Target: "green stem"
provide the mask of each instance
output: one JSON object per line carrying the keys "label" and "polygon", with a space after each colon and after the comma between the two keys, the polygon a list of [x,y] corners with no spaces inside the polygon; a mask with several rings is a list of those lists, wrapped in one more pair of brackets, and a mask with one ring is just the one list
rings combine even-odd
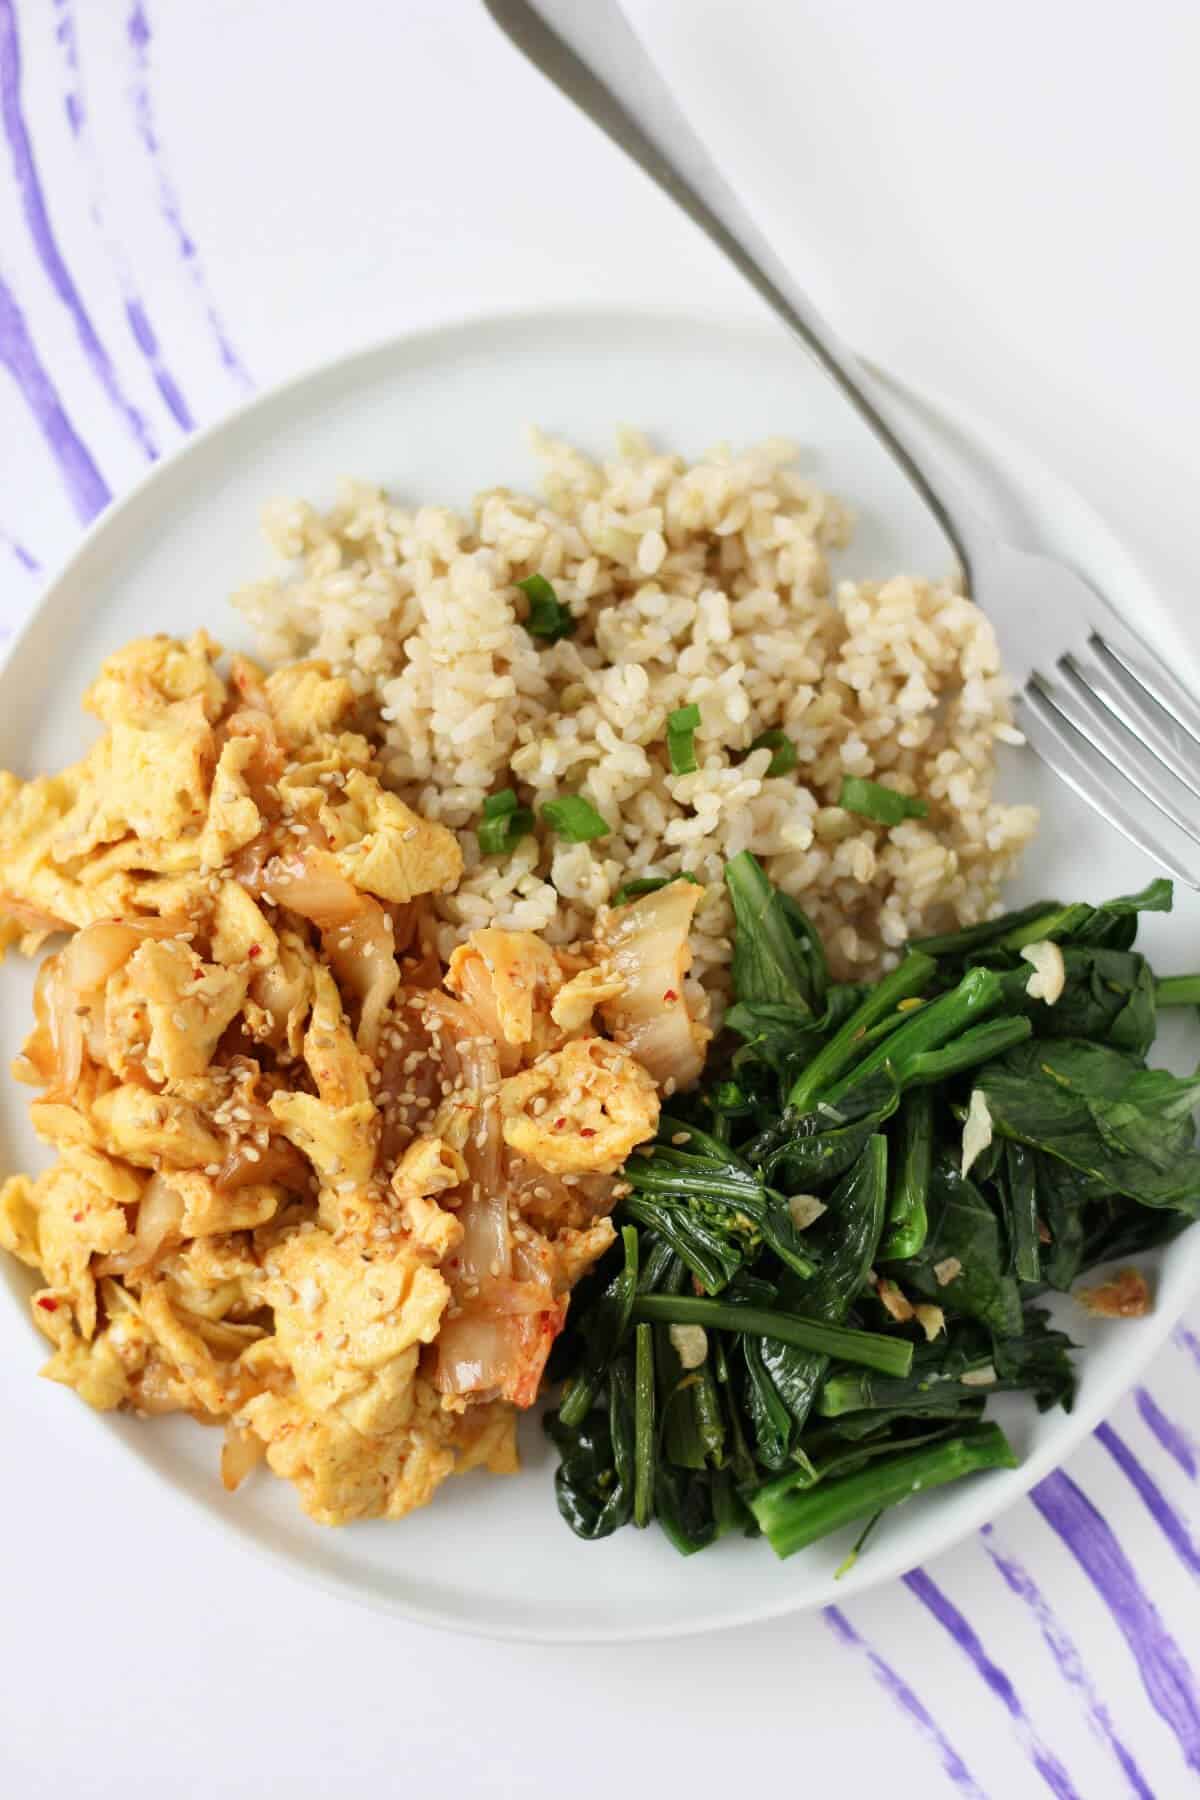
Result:
{"label": "green stem", "polygon": [[899,1153],[895,1160],[895,1176],[890,1195],[886,1229],[879,1253],[882,1260],[905,1260],[917,1254],[923,1246],[927,1235],[927,1201],[932,1165],[933,1121],[932,1097],[927,1090],[919,1089],[905,1097],[899,1121]]}
{"label": "green stem", "polygon": [[[911,1418],[956,1417],[963,1406],[972,1403],[972,1390],[961,1386],[961,1376],[931,1382],[924,1373],[916,1379],[908,1378],[891,1388],[886,1382],[876,1383],[870,1374],[859,1370],[837,1369],[828,1376],[822,1388],[817,1409],[821,1418],[837,1418],[850,1413],[869,1411],[882,1415],[890,1413],[907,1415]],[[990,1352],[981,1353],[977,1358],[963,1365],[963,1373],[988,1368],[992,1360]]]}
{"label": "green stem", "polygon": [[1191,974],[1157,979],[1155,985],[1155,998],[1158,1007],[1167,1007],[1191,1005],[1200,1005],[1200,974]]}
{"label": "green stem", "polygon": [[750,1501],[751,1509],[777,1555],[785,1558],[849,1523],[905,1501],[917,1492],[945,1484],[982,1469],[1017,1466],[1017,1459],[999,1426],[987,1423],[951,1439],[907,1452],[848,1475],[776,1498],[760,1493]]}
{"label": "green stem", "polygon": [[869,1538],[883,1516],[883,1508],[871,1515],[849,1553],[835,1571],[835,1580],[840,1579],[854,1567]]}
{"label": "green stem", "polygon": [[1022,916],[1020,922],[998,939],[995,948],[1018,951],[1027,945],[1047,939],[1058,941],[1069,937],[1092,917],[1096,909],[1084,901],[1060,906],[1052,905],[1044,911]]}
{"label": "green stem", "polygon": [[1033,1028],[1029,1018],[988,1020],[964,1033],[946,1046],[914,1056],[903,1073],[905,1081],[915,1086],[936,1084],[1000,1055],[1032,1036]]}
{"label": "green stem", "polygon": [[767,1338],[902,1378],[911,1371],[913,1343],[889,1334],[873,1333],[746,1305],[683,1296],[640,1296],[635,1303],[633,1317],[640,1322],[692,1324]]}
{"label": "green stem", "polygon": [[918,995],[928,987],[937,970],[933,958],[911,952],[894,971],[884,976],[829,1042],[799,1076],[789,1095],[788,1106],[801,1113],[811,1111],[817,1100],[858,1056],[863,1037],[904,999]]}
{"label": "green stem", "polygon": [[965,928],[953,933],[912,941],[909,949],[937,957],[961,957],[982,949],[989,948],[1032,922],[1041,920],[1060,911],[1060,903],[1053,900],[1043,900],[993,920]]}
{"label": "green stem", "polygon": [[725,1200],[736,1206],[763,1196],[763,1184],[756,1176],[717,1168],[696,1159],[668,1155],[658,1149],[652,1157],[645,1154],[630,1158],[623,1174],[642,1191],[653,1194],[695,1194],[700,1197]]}
{"label": "green stem", "polygon": [[604,1327],[590,1347],[586,1360],[566,1391],[559,1409],[560,1423],[566,1428],[577,1429],[588,1415],[596,1399],[605,1369],[628,1329],[633,1301],[637,1291],[639,1266],[639,1240],[636,1226],[623,1226],[621,1235],[625,1261],[623,1270],[615,1277],[605,1297],[609,1308]]}
{"label": "green stem", "polygon": [[1019,1281],[1037,1284],[1041,1279],[1040,1240],[1034,1152],[1026,1146],[1011,1140],[1005,1144],[1005,1163],[1010,1210],[1010,1225],[1013,1271]]}
{"label": "green stem", "polygon": [[897,1085],[902,1085],[909,1062],[921,1055],[938,1050],[1000,1004],[1004,994],[1000,976],[982,967],[970,970],[954,989],[916,1010],[910,1020],[875,1046],[873,1050],[819,1097],[828,1105],[835,1107],[848,1091],[885,1067],[890,1070]]}
{"label": "green stem", "polygon": [[634,1421],[635,1456],[633,1522],[640,1529],[649,1525],[653,1511],[655,1399],[655,1378],[652,1328],[647,1322],[637,1325],[635,1336],[635,1376]]}

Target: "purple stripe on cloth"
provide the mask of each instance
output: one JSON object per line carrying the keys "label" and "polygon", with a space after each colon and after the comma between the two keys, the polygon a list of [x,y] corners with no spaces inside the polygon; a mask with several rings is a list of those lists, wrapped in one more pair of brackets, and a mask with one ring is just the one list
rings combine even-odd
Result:
{"label": "purple stripe on cloth", "polygon": [[828,1605],[823,1612],[825,1621],[842,1643],[863,1653],[879,1684],[915,1724],[939,1758],[944,1770],[966,1800],[987,1800],[987,1796],[975,1780],[963,1760],[908,1683],[862,1638],[838,1607]]}
{"label": "purple stripe on cloth", "polygon": [[0,360],[11,372],[55,460],[75,510],[82,521],[89,521],[106,506],[111,498],[110,490],[82,440],[78,436],[48,375],[40,361],[23,316],[9,288],[0,277]]}
{"label": "purple stripe on cloth", "polygon": [[1161,1446],[1190,1480],[1196,1481],[1200,1472],[1198,1457],[1200,1447],[1192,1437],[1163,1413],[1151,1393],[1144,1386],[1135,1389],[1135,1402],[1143,1422]]}
{"label": "purple stripe on cloth", "polygon": [[18,540],[0,527],[0,541],[24,570],[31,574],[40,573],[41,565],[38,559]]}
{"label": "purple stripe on cloth", "polygon": [[1109,1610],[1133,1656],[1149,1701],[1174,1733],[1189,1767],[1200,1772],[1200,1700],[1193,1673],[1153,1602],[1143,1590],[1131,1563],[1107,1523],[1073,1480],[1060,1470],[1038,1483],[1030,1496],[1040,1513],[1070,1551]]}
{"label": "purple stripe on cloth", "polygon": [[91,146],[86,102],[79,62],[78,40],[72,0],[54,0],[58,16],[55,35],[60,46],[70,86],[64,97],[65,112],[78,148],[88,168],[91,188],[89,207],[92,220],[105,245],[121,289],[126,319],[137,347],[147,363],[162,398],[175,422],[185,431],[193,431],[195,422],[178,382],[162,359],[159,344],[125,254],[106,227],[94,155]]}
{"label": "purple stripe on cloth", "polygon": [[32,244],[48,280],[71,318],[86,359],[105,394],[124,419],[136,441],[150,459],[157,457],[157,448],[139,411],[122,393],[115,367],[97,332],[58,245],[49,216],[21,107],[21,58],[13,0],[0,0],[0,116],[9,150],[19,197]]}
{"label": "purple stripe on cloth", "polygon": [[201,300],[222,364],[245,393],[253,391],[254,381],[233,346],[213,300],[195,242],[185,224],[178,196],[170,175],[157,125],[150,85],[150,54],[152,31],[143,0],[134,0],[127,21],[127,35],[132,55],[133,78],[130,90],[137,132],[155,171],[160,210],[175,240],[176,247]]}
{"label": "purple stripe on cloth", "polygon": [[1200,1367],[1200,1339],[1187,1327],[1181,1325],[1172,1333],[1172,1340],[1175,1345],[1189,1354],[1193,1361]]}
{"label": "purple stripe on cloth", "polygon": [[1019,1561],[995,1542],[993,1528],[989,1525],[983,1529],[984,1548],[1010,1591],[1022,1601],[1031,1613],[1062,1677],[1079,1694],[1090,1728],[1117,1760],[1133,1793],[1141,1800],[1155,1800],[1154,1794],[1142,1774],[1132,1753],[1119,1737],[1106,1705],[1099,1697],[1078,1648],[1045,1599],[1033,1578]]}
{"label": "purple stripe on cloth", "polygon": [[1200,1578],[1200,1552],[1185,1522],[1126,1443],[1109,1424],[1105,1423],[1096,1428],[1095,1436],[1127,1477],[1172,1548],[1192,1575]]}
{"label": "purple stripe on cloth", "polygon": [[1057,1800],[1081,1800],[1062,1762],[1040,1739],[1027,1715],[1011,1680],[987,1654],[976,1632],[963,1615],[924,1570],[914,1570],[903,1578],[906,1586],[942,1626],[1010,1715],[1018,1737],[1036,1769]]}

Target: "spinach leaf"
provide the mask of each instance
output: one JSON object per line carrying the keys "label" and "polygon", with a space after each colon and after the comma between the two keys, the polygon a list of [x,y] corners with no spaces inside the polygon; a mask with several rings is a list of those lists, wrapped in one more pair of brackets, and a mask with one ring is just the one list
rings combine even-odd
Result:
{"label": "spinach leaf", "polygon": [[799,1277],[810,1277],[815,1267],[812,1256],[793,1223],[782,1195],[764,1184],[763,1176],[725,1143],[695,1125],[665,1116],[660,1124],[660,1140],[648,1151],[629,1159],[624,1172],[634,1191],[625,1208],[634,1218],[657,1229],[692,1268],[709,1292],[718,1292],[764,1243]]}
{"label": "spinach leaf", "polygon": [[1078,1040],[1023,1044],[980,1072],[975,1083],[983,1091],[995,1131],[1041,1150],[1091,1177],[1101,1192],[1120,1193],[1145,1205],[1173,1207],[1194,1217],[1200,1214],[1200,1157],[1193,1148],[1195,1133],[1193,1110],[1200,1091],[1200,1073],[1182,1080],[1164,1070],[1144,1068],[1140,1061],[1107,1046]]}
{"label": "spinach leaf", "polygon": [[1065,905],[1055,900],[1043,900],[986,922],[951,933],[914,941],[909,949],[936,957],[943,966],[1005,959],[1031,943],[1048,939],[1066,946],[1127,950],[1135,940],[1139,914],[1144,911],[1171,911],[1173,903],[1172,882],[1157,878],[1139,893],[1115,898],[1096,906],[1081,901]]}
{"label": "spinach leaf", "polygon": [[694,1275],[708,1293],[720,1292],[744,1264],[750,1248],[749,1237],[744,1233],[732,1233],[710,1219],[697,1214],[685,1199],[667,1195],[657,1197],[635,1191],[622,1202],[623,1215],[658,1234]]}
{"label": "spinach leaf", "polygon": [[746,1041],[735,1053],[732,1064],[735,1075],[741,1073],[749,1062],[760,1061],[768,1065],[781,1084],[788,1085],[802,1066],[815,1054],[825,1040],[825,1020],[800,1011],[789,1001],[739,1001],[725,1013],[725,1026]]}
{"label": "spinach leaf", "polygon": [[633,1429],[632,1372],[626,1357],[614,1365],[610,1375],[607,1411],[593,1410],[574,1428],[563,1424],[560,1413],[548,1413],[543,1421],[547,1434],[559,1449],[561,1461],[554,1477],[558,1511],[576,1535],[589,1540],[605,1537],[630,1520],[633,1501]]}
{"label": "spinach leaf", "polygon": [[895,1097],[890,1097],[885,1111],[867,1114],[849,1124],[824,1124],[830,1116],[819,1112],[785,1118],[783,1131],[757,1139],[755,1152],[766,1176],[775,1187],[794,1193],[823,1189],[827,1184],[846,1174],[859,1160],[865,1148],[896,1104]]}
{"label": "spinach leaf", "polygon": [[828,974],[823,948],[816,932],[800,908],[772,886],[755,858],[746,850],[726,863],[725,878],[735,912],[736,932],[732,969],[734,992],[738,1001],[783,1003],[794,1007],[802,1014],[817,1018],[824,1010]]}
{"label": "spinach leaf", "polygon": [[636,1230],[627,1225],[621,1232],[624,1267],[614,1273],[604,1290],[586,1314],[580,1326],[583,1343],[583,1355],[559,1409],[564,1428],[582,1427],[595,1397],[604,1371],[629,1329],[633,1304],[638,1290],[639,1243]]}
{"label": "spinach leaf", "polygon": [[908,1377],[890,1377],[849,1365],[834,1365],[823,1388],[816,1408],[821,1417],[841,1421],[848,1415],[871,1414],[878,1420],[891,1413],[908,1418],[965,1417],[976,1411],[985,1394],[1007,1391],[1030,1391],[1042,1411],[1059,1402],[1069,1408],[1077,1385],[1068,1353],[1075,1347],[1064,1334],[1050,1327],[1046,1310],[1028,1307],[1016,1332],[999,1337],[971,1319],[951,1319],[947,1331],[931,1344],[917,1347]]}
{"label": "spinach leaf", "polygon": [[1036,1155],[1027,1146],[1014,1141],[994,1140],[993,1147],[1002,1146],[1003,1156],[995,1177],[997,1190],[1001,1197],[1009,1246],[1009,1269],[1021,1283],[1037,1284],[1042,1279]]}
{"label": "spinach leaf", "polygon": [[1040,1412],[1057,1405],[1071,1411],[1077,1384],[1069,1353],[1076,1347],[1066,1335],[1050,1326],[1048,1312],[1042,1308],[1026,1307],[1021,1331],[1010,1336],[994,1339],[992,1360],[997,1379],[991,1391],[1023,1390],[1031,1393]]}
{"label": "spinach leaf", "polygon": [[[856,1297],[862,1292],[876,1255],[885,1222],[887,1199],[887,1139],[877,1134],[869,1139],[858,1161],[829,1196],[826,1212],[809,1233],[821,1262],[816,1278],[802,1287],[789,1276],[780,1283],[780,1296],[789,1311],[831,1323],[843,1323]],[[829,1363],[828,1356],[777,1343],[763,1344],[757,1368],[770,1378],[773,1390],[793,1423],[788,1445],[804,1426]]]}
{"label": "spinach leaf", "polygon": [[1129,948],[1136,938],[1139,913],[1148,911],[1169,913],[1173,907],[1173,884],[1167,879],[1159,878],[1152,881],[1141,892],[1112,899],[1095,908],[1090,919],[1072,934],[1071,943],[1120,950]]}
{"label": "spinach leaf", "polygon": [[1046,1228],[1047,1242],[1039,1247],[1039,1260],[1043,1278],[1050,1287],[1060,1291],[1068,1291],[1083,1267],[1086,1233],[1085,1218],[1089,1205],[1100,1197],[1095,1180],[1090,1176],[1041,1151],[1032,1152],[1038,1219]]}
{"label": "spinach leaf", "polygon": [[675,1467],[660,1459],[655,1467],[654,1490],[654,1515],[665,1534],[680,1554],[689,1555],[709,1546],[719,1534],[719,1524],[714,1508],[714,1482],[710,1476]]}
{"label": "spinach leaf", "polygon": [[785,1370],[806,1365],[808,1353],[783,1345],[770,1345],[771,1350],[784,1352],[784,1356],[775,1359],[775,1369],[769,1368],[766,1360],[767,1340],[746,1335],[739,1340],[744,1372],[743,1400],[747,1417],[753,1430],[758,1462],[769,1469],[781,1469],[787,1464],[796,1430],[803,1420],[798,1420],[779,1390],[773,1377],[781,1364]]}
{"label": "spinach leaf", "polygon": [[1123,1200],[1108,1199],[1093,1202],[1084,1215],[1082,1237],[1077,1256],[1076,1273],[1082,1273],[1102,1263],[1126,1260],[1140,1253],[1161,1247],[1185,1231],[1192,1222],[1187,1214],[1165,1210],[1131,1207]]}
{"label": "spinach leaf", "polygon": [[1143,957],[1133,951],[1069,948],[1064,951],[1065,983],[1063,992],[1052,1007],[1036,1001],[1030,1003],[1029,1014],[1038,1038],[1084,1038],[1108,1043],[1118,1048],[1144,1057],[1156,1036],[1157,1016],[1154,974]]}
{"label": "spinach leaf", "polygon": [[1159,877],[1138,893],[1112,899],[1097,906],[1082,902],[1050,907],[1040,916],[1025,916],[996,941],[997,949],[1018,950],[1026,944],[1047,940],[1071,946],[1128,950],[1135,941],[1139,914],[1144,911],[1171,911],[1173,904],[1173,884]]}
{"label": "spinach leaf", "polygon": [[[920,1251],[905,1262],[888,1266],[888,1273],[909,1293],[985,1323],[998,1335],[1014,1335],[1021,1329],[1021,1299],[1016,1281],[1007,1273],[1008,1257],[997,1214],[979,1189],[944,1152],[935,1160],[929,1187],[927,1236]],[[954,1261],[960,1265],[956,1273],[945,1266]]]}

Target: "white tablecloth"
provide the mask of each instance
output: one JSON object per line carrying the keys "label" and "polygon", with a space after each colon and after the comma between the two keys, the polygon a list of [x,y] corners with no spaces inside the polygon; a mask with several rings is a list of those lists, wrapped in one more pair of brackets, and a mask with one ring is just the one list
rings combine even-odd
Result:
{"label": "white tablecloth", "polygon": [[[642,1794],[661,1784],[703,1795],[767,1784],[775,1792],[1178,1797],[1200,1774],[1199,1506],[1200,1339],[1181,1332],[1106,1427],[1029,1501],[922,1573],[831,1613],[671,1646],[561,1650],[459,1640],[355,1610],[258,1563],[238,1544],[143,1511],[142,1477],[115,1445],[82,1473],[65,1466],[47,1394],[33,1383],[26,1338],[4,1328],[4,1617],[0,1646],[0,1787],[15,1795],[402,1793]],[[499,306],[597,297],[751,306],[693,229],[515,58],[471,0],[0,0],[0,620],[11,629],[103,503],[244,395],[355,344],[419,323]],[[862,348],[914,381],[952,392],[1030,442],[1103,509],[1163,587],[1194,608],[1197,69],[1200,15],[1191,1],[1010,0],[1002,8],[933,0],[629,0],[651,44],[784,250]]]}

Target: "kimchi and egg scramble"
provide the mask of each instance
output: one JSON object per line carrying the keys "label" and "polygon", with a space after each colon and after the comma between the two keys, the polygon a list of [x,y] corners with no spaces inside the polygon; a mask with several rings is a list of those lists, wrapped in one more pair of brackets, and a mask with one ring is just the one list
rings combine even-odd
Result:
{"label": "kimchi and egg scramble", "polygon": [[458,839],[383,787],[371,741],[356,728],[353,686],[315,660],[265,673],[242,657],[220,673],[218,647],[202,634],[186,642],[149,637],[110,657],[84,700],[106,729],[76,766],[26,782],[0,775],[3,944],[32,952],[54,933],[73,935],[40,966],[33,1029],[14,1072],[38,1091],[30,1115],[57,1160],[40,1176],[13,1175],[0,1191],[0,1243],[39,1274],[31,1311],[54,1351],[44,1371],[100,1410],[181,1411],[225,1429],[221,1478],[232,1489],[264,1458],[319,1523],[405,1515],[455,1471],[515,1468],[515,1415],[533,1402],[573,1285],[612,1241],[618,1169],[657,1126],[660,1093],[695,1079],[708,1033],[689,1013],[684,984],[689,924],[704,890],[682,881],[600,915],[590,940],[553,948],[530,931],[487,928],[469,934],[444,965],[436,950],[431,903],[463,870]]}
{"label": "kimchi and egg scramble", "polygon": [[[224,1428],[223,1478],[231,1489],[264,1459],[321,1523],[406,1514],[457,1469],[515,1467],[514,1418],[534,1400],[573,1285],[608,1247],[627,1153],[654,1135],[662,1098],[694,1084],[732,988],[734,920],[723,871],[747,852],[824,937],[836,978],[857,981],[891,967],[910,938],[991,917],[1037,815],[994,796],[995,745],[1018,739],[991,625],[953,585],[911,578],[832,583],[828,559],[848,538],[849,514],[796,468],[790,446],[713,450],[690,464],[626,430],[605,463],[539,436],[543,496],[490,489],[463,515],[349,481],[328,512],[288,499],[267,508],[267,536],[287,567],[237,593],[274,673],[197,638],[147,637],[109,658],[85,699],[104,731],[74,767],[26,780],[0,771],[0,949],[51,947],[37,978],[34,1029],[14,1072],[37,1090],[32,1122],[57,1159],[44,1174],[9,1178],[0,1195],[0,1243],[38,1273],[32,1315],[54,1350],[45,1372],[102,1410],[181,1411]],[[847,800],[883,782],[891,817]]]}

